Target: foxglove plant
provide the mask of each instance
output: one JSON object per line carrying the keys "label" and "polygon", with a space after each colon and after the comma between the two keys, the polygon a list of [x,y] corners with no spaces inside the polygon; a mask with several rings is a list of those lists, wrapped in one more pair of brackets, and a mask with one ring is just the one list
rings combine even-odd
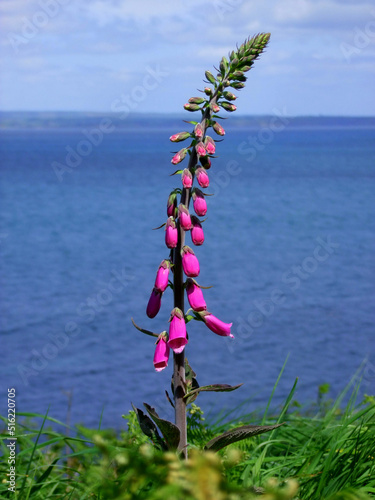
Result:
{"label": "foxglove plant", "polygon": [[[202,288],[194,278],[198,278],[200,271],[199,260],[192,249],[184,242],[190,230],[192,243],[198,247],[204,243],[203,222],[199,218],[207,214],[206,192],[201,191],[209,186],[209,169],[216,150],[216,142],[207,132],[211,127],[215,134],[222,138],[226,133],[219,121],[221,117],[216,114],[222,109],[228,112],[235,112],[236,106],[231,102],[236,100],[237,96],[227,89],[241,90],[245,85],[246,79],[245,73],[249,71],[268,43],[271,34],[265,33],[248,38],[237,50],[230,52],[229,59],[222,57],[216,78],[210,71],[204,72],[208,86],[202,91],[203,97],[191,97],[184,106],[185,111],[201,113],[200,120],[186,122],[192,125],[194,130],[175,133],[170,138],[171,142],[177,143],[189,140],[190,144],[175,152],[171,162],[176,166],[188,157],[188,166],[173,173],[181,175],[182,187],[176,189],[170,193],[167,203],[167,219],[165,231],[165,241],[170,253],[169,259],[164,259],[158,269],[156,278],[146,312],[150,318],[155,317],[160,309],[162,296],[168,286],[173,289],[174,302],[169,321],[169,332],[164,331],[159,335],[139,327],[133,322],[134,326],[142,332],[157,338],[154,362],[156,372],[167,368],[170,350],[173,351],[173,373],[172,382],[173,398],[168,398],[175,410],[175,424],[161,419],[153,408],[145,404],[146,409],[152,420],[139,409],[135,409],[142,429],[158,446],[162,442],[164,448],[177,449],[187,458],[186,405],[192,402],[201,391],[230,391],[240,387],[221,384],[199,387],[192,370],[185,357],[185,351],[189,341],[186,326],[192,320],[203,321],[209,330],[220,336],[233,338],[231,331],[232,323],[226,323],[207,310]],[[205,445],[206,449],[217,450],[231,443],[250,436],[271,430],[277,426],[243,426],[215,438]],[[185,313],[184,293],[185,289],[191,309]],[[190,215],[189,208],[191,199],[195,215]],[[173,274],[173,283],[168,281],[170,270]],[[199,188],[193,186],[194,178],[198,182]],[[164,440],[160,437],[156,426],[158,426]]]}

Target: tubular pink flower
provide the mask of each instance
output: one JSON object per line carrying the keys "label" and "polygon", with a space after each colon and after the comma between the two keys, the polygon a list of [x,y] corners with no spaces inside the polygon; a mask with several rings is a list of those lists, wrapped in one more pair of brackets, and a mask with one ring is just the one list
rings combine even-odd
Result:
{"label": "tubular pink flower", "polygon": [[199,262],[192,249],[186,245],[182,247],[181,256],[182,254],[182,264],[185,275],[189,277],[198,277],[200,270]]}
{"label": "tubular pink flower", "polygon": [[155,288],[154,288],[152,292],[146,309],[146,313],[149,318],[154,318],[158,313],[160,309],[162,293]]}
{"label": "tubular pink flower", "polygon": [[199,246],[203,244],[204,242],[204,234],[202,226],[198,218],[194,216],[191,217],[192,222],[191,235],[192,241],[194,245]]}
{"label": "tubular pink flower", "polygon": [[207,188],[209,185],[209,179],[208,175],[206,171],[203,167],[199,167],[196,171],[195,173],[196,173],[197,180],[199,184],[202,188]]}
{"label": "tubular pink flower", "polygon": [[199,189],[195,188],[192,194],[194,210],[198,216],[202,216],[206,215],[207,211],[207,205],[203,194]]}
{"label": "tubular pink flower", "polygon": [[212,331],[218,335],[223,336],[228,336],[234,338],[233,334],[231,333],[231,329],[232,323],[225,323],[210,313],[204,313],[200,315],[208,328]]}
{"label": "tubular pink flower", "polygon": [[166,331],[164,335],[160,335],[160,336],[157,342],[153,362],[156,371],[159,372],[166,368],[168,364],[170,349],[166,341]]}
{"label": "tubular pink flower", "polygon": [[183,187],[188,189],[192,187],[193,179],[192,175],[189,169],[184,169],[181,175]]}
{"label": "tubular pink flower", "polygon": [[215,143],[211,137],[207,136],[206,137],[204,143],[204,145],[208,154],[214,154],[216,149],[216,147]]}
{"label": "tubular pink flower", "polygon": [[165,291],[168,286],[169,280],[169,273],[171,265],[170,261],[165,259],[166,260],[163,260],[159,266],[156,277],[154,287],[157,290],[163,293]]}
{"label": "tubular pink flower", "polygon": [[186,149],[188,148],[183,148],[175,154],[171,161],[172,164],[177,164],[181,162],[186,156],[188,150]]}
{"label": "tubular pink flower", "polygon": [[173,191],[172,191],[168,198],[167,205],[167,213],[168,217],[171,216],[175,217],[175,210],[177,207],[177,194]]}
{"label": "tubular pink flower", "polygon": [[206,146],[202,143],[204,142],[199,142],[195,147],[196,151],[199,156],[206,156],[207,154],[205,147]]}
{"label": "tubular pink flower", "polygon": [[169,334],[168,346],[176,353],[180,353],[184,350],[185,346],[188,342],[187,338],[186,325],[183,313],[180,309],[176,307],[172,310],[170,319]]}
{"label": "tubular pink flower", "polygon": [[181,204],[180,204],[178,208],[178,213],[179,217],[180,225],[183,230],[187,231],[191,229],[191,218],[188,210],[186,206]]}
{"label": "tubular pink flower", "polygon": [[178,232],[177,228],[176,223],[173,217],[172,216],[167,219],[167,220],[165,232],[165,238],[166,246],[171,249],[176,247],[178,242]]}
{"label": "tubular pink flower", "polygon": [[186,290],[189,303],[191,307],[194,311],[203,311],[207,309],[206,303],[204,299],[203,294],[201,289],[194,279],[188,278],[187,282],[187,286]]}

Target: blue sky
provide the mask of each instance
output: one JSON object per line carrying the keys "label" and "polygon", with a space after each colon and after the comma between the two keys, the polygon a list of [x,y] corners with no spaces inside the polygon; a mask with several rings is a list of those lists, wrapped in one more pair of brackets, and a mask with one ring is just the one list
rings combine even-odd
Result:
{"label": "blue sky", "polygon": [[134,112],[180,112],[184,103],[203,86],[204,71],[218,64],[221,58],[250,35],[260,32],[271,32],[271,40],[268,48],[250,71],[246,89],[240,93],[238,104],[239,114],[272,114],[277,109],[287,115],[375,115],[375,6],[373,1],[349,0],[189,0],[139,1],[111,0],[2,0],[0,4],[1,34],[1,67],[0,110],[68,110],[109,112],[129,109]]}

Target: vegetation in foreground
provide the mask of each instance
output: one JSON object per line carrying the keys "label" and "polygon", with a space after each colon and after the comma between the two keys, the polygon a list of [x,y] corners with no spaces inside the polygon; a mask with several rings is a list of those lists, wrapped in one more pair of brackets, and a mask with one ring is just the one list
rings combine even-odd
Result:
{"label": "vegetation in foreground", "polygon": [[[8,436],[4,429],[2,436],[3,459],[1,466],[0,498],[34,499],[129,499],[166,500],[170,499],[205,500],[233,500],[263,498],[267,500],[318,499],[341,500],[369,499],[375,497],[375,398],[367,396],[360,404],[356,404],[357,387],[343,409],[344,392],[335,402],[324,400],[323,396],[326,386],[321,386],[319,403],[303,410],[294,400],[292,391],[277,418],[264,416],[261,421],[256,412],[228,422],[231,414],[223,415],[213,422],[207,424],[199,407],[192,404],[189,413],[189,460],[181,460],[175,452],[159,450],[141,431],[134,411],[124,417],[129,428],[118,435],[112,430],[91,430],[78,425],[73,429],[48,416],[20,413],[17,418],[16,493],[8,490]],[[217,453],[201,450],[202,444],[224,431],[237,426],[255,422],[261,424],[286,423],[270,433],[258,435],[227,447]],[[55,431],[56,425],[65,427],[65,432]]]}

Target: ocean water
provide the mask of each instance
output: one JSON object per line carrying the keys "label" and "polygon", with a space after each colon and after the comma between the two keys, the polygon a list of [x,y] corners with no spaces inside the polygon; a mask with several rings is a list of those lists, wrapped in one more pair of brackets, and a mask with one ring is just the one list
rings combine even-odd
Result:
{"label": "ocean water", "polygon": [[[181,185],[179,176],[172,176],[170,135],[185,128],[180,119],[167,117],[155,123],[140,117],[90,139],[98,144],[89,146],[86,138],[95,125],[75,122],[1,129],[1,331],[2,361],[0,365],[1,413],[6,409],[6,387],[16,387],[18,411],[48,413],[65,422],[71,398],[71,421],[96,427],[102,415],[102,426],[124,427],[121,415],[145,401],[157,408],[162,416],[172,417],[163,391],[169,389],[173,363],[160,374],[153,371],[154,340],[136,331],[131,323],[132,316],[138,325],[159,333],[166,328],[173,301],[169,288],[163,296],[161,311],[153,321],[147,318],[145,310],[159,263],[168,256],[163,229],[152,230],[166,221],[166,198],[173,187]],[[216,144],[218,156],[209,172],[211,182],[207,218],[204,224],[206,242],[195,250],[201,266],[199,283],[213,288],[203,291],[210,311],[226,322],[233,322],[234,340],[216,336],[201,323],[190,322],[187,355],[201,385],[212,383],[245,384],[234,393],[201,395],[197,402],[211,416],[244,403],[240,411],[250,411],[264,407],[284,361],[289,358],[274,398],[275,407],[283,402],[298,376],[296,399],[304,404],[316,400],[319,384],[330,383],[330,396],[334,397],[349,383],[362,363],[362,392],[375,394],[374,304],[375,300],[374,259],[375,227],[375,120],[315,119],[285,119],[272,128],[271,117],[255,120],[239,119],[228,125],[224,142]],[[66,168],[67,153],[80,151],[70,156],[70,168]]]}

